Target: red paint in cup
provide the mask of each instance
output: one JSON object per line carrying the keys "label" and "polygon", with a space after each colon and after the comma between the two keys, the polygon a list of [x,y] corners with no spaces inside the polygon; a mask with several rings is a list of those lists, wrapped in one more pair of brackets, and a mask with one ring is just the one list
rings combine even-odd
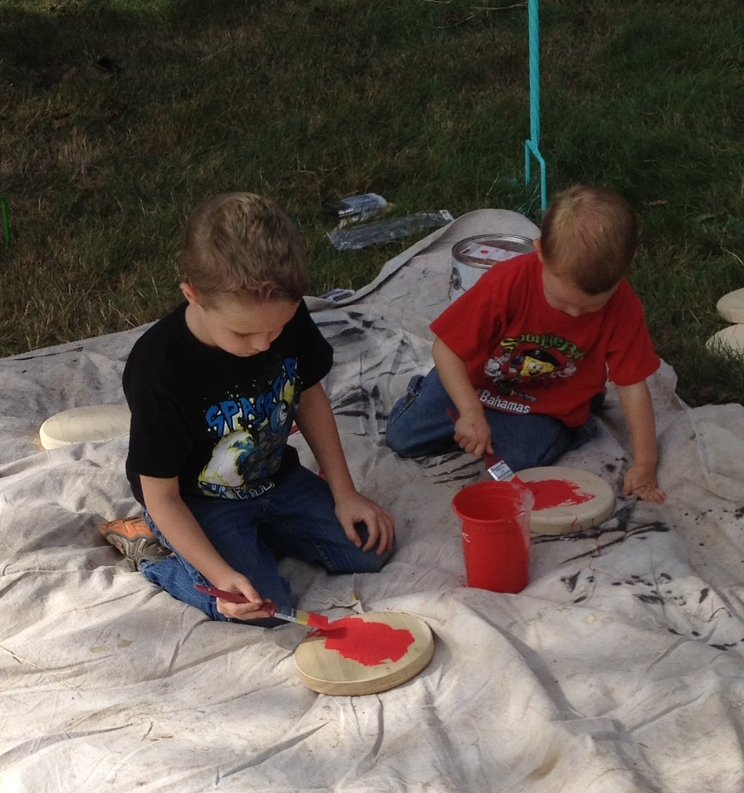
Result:
{"label": "red paint in cup", "polygon": [[462,536],[467,582],[468,586],[503,593],[518,593],[527,586],[529,575],[530,515],[535,496],[527,489],[511,482],[490,481],[478,483],[464,488],[453,498],[452,506],[462,523]]}

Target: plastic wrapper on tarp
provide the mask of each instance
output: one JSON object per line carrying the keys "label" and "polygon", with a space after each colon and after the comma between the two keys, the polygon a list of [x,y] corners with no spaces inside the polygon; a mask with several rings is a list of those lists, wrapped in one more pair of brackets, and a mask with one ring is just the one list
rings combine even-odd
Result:
{"label": "plastic wrapper on tarp", "polygon": [[416,213],[400,218],[393,218],[363,225],[351,229],[329,232],[327,236],[335,248],[340,251],[357,250],[385,244],[389,242],[404,238],[414,233],[441,227],[449,223],[454,219],[450,212],[446,210],[437,210]]}

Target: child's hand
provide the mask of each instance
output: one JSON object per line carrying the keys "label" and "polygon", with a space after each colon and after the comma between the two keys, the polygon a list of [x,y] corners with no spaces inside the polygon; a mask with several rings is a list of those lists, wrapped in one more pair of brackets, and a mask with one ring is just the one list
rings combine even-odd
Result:
{"label": "child's hand", "polygon": [[216,605],[219,612],[230,619],[246,620],[264,618],[270,615],[260,609],[263,599],[247,577],[233,570],[231,573],[213,582],[216,588],[239,594],[246,598],[247,603],[234,603],[217,597]]}
{"label": "child's hand", "polygon": [[454,439],[463,450],[471,454],[480,457],[486,453],[494,454],[491,442],[491,429],[481,409],[480,413],[470,414],[464,414],[459,417],[455,425]]}
{"label": "child's hand", "polygon": [[659,488],[656,478],[655,471],[649,471],[639,466],[632,466],[624,476],[623,495],[627,496],[634,495],[643,500],[658,503],[664,503],[666,496],[665,492]]}
{"label": "child's hand", "polygon": [[365,523],[368,534],[368,539],[362,550],[367,551],[376,547],[377,554],[381,555],[393,548],[394,540],[394,520],[392,515],[377,504],[356,491],[354,491],[347,496],[336,500],[336,515],[343,528],[348,539],[358,548],[362,547],[362,542],[354,524]]}

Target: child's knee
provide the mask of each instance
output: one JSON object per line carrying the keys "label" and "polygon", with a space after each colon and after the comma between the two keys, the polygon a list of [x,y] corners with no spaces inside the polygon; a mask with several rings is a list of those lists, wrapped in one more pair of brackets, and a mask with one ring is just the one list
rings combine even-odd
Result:
{"label": "child's knee", "polygon": [[[395,551],[395,545],[393,540],[393,547],[379,555],[374,547],[367,551],[360,551],[358,555],[361,565],[364,569],[358,570],[358,572],[379,572],[387,563]],[[363,545],[368,541],[368,535],[364,524],[360,524],[358,528]]]}
{"label": "child's knee", "polygon": [[386,430],[386,442],[389,448],[402,458],[414,458],[447,452],[456,447],[449,424],[443,421],[441,426],[432,426],[428,423],[421,421],[413,407],[409,412],[388,423]]}
{"label": "child's knee", "polygon": [[380,572],[390,559],[394,552],[395,548],[379,555],[374,548],[367,551],[351,547],[354,549],[324,564],[327,570],[334,574],[375,573]]}
{"label": "child's knee", "polygon": [[388,424],[386,431],[386,443],[397,455],[403,458],[408,458],[417,456],[415,446],[410,434],[403,427],[402,430],[399,422],[392,424]]}
{"label": "child's knee", "polygon": [[553,432],[548,431],[539,439],[533,437],[533,442],[529,443],[516,444],[505,450],[501,456],[514,471],[518,471],[530,468],[548,466],[553,464],[569,449],[572,435],[570,430],[561,425],[556,427]]}
{"label": "child's knee", "polygon": [[392,550],[383,554],[378,555],[375,551],[371,550],[359,555],[353,572],[360,573],[375,573],[380,572],[390,559],[394,551]]}

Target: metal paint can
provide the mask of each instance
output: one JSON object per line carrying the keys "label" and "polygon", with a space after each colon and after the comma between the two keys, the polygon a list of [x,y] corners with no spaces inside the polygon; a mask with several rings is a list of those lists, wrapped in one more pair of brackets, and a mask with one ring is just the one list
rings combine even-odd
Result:
{"label": "metal paint can", "polygon": [[523,236],[510,234],[491,233],[469,237],[458,242],[452,247],[452,267],[450,276],[448,296],[451,303],[476,283],[478,279],[494,265],[534,251],[534,240]]}

